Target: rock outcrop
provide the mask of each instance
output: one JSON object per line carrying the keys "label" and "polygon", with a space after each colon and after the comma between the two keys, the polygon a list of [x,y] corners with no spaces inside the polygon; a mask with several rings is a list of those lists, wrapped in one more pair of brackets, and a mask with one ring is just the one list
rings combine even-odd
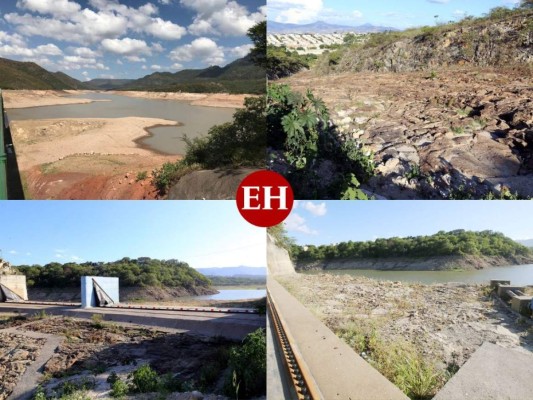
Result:
{"label": "rock outcrop", "polygon": [[0,275],[15,275],[16,273],[16,271],[11,267],[10,263],[2,259],[0,259]]}

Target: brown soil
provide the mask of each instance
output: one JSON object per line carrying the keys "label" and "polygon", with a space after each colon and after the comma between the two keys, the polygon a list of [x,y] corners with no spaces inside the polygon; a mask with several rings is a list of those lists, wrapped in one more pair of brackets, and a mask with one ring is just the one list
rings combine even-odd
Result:
{"label": "brown soil", "polygon": [[[157,119],[134,118],[114,119],[73,119],[13,121],[11,126],[19,164],[27,198],[36,199],[157,199],[157,192],[151,181],[151,172],[166,162],[175,162],[179,156],[157,154],[137,144],[135,140],[147,134],[145,128],[159,124],[172,125],[176,122]],[[145,173],[148,178],[140,180],[136,179],[139,173]]]}

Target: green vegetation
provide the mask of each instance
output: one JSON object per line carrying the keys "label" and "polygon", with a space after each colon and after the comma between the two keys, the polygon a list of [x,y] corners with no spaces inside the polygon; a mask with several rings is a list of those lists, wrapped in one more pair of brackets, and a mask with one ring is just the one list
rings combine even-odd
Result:
{"label": "green vegetation", "polygon": [[318,57],[315,55],[301,55],[296,51],[290,51],[283,47],[278,47],[270,45],[267,48],[267,75],[269,79],[277,79],[289,76],[303,69],[309,68]]}
{"label": "green vegetation", "polygon": [[138,393],[148,393],[157,391],[159,386],[159,377],[156,371],[154,371],[147,363],[133,372],[132,376],[133,390]]}
{"label": "green vegetation", "polygon": [[266,283],[266,276],[254,277],[250,276],[246,277],[222,276],[208,276],[213,286],[264,286]]}
{"label": "green vegetation", "polygon": [[83,83],[61,72],[53,73],[49,72],[33,62],[21,62],[0,58],[0,88],[5,89],[27,89],[46,90],[81,89],[85,88]]}
{"label": "green vegetation", "polygon": [[143,180],[147,178],[148,176],[148,175],[147,171],[142,171],[137,173],[136,180],[138,182]]}
{"label": "green vegetation", "polygon": [[364,242],[342,242],[338,244],[317,246],[294,246],[292,253],[297,260],[354,259],[400,257],[423,257],[461,255],[475,255],[508,257],[521,256],[533,256],[533,251],[498,232],[488,231],[474,232],[460,229],[448,232],[441,231],[433,235],[401,238],[397,237]]}
{"label": "green vegetation", "polygon": [[413,400],[428,400],[432,398],[440,387],[444,384],[445,378],[444,374],[438,372],[433,364],[425,359],[408,341],[400,340],[395,343],[388,343],[382,340],[375,328],[364,324],[353,324],[335,333],[359,354],[363,355],[365,359]]}
{"label": "green vegetation", "polygon": [[267,113],[268,146],[271,150],[269,163],[271,169],[284,175],[291,184],[296,198],[343,199],[367,199],[366,195],[359,188],[360,184],[366,182],[374,173],[373,155],[366,150],[361,143],[340,132],[330,122],[329,112],[324,102],[309,91],[304,95],[294,92],[286,85],[271,85],[268,90]]}
{"label": "green vegetation", "polygon": [[283,223],[267,228],[267,232],[275,239],[277,245],[285,249],[290,252],[292,249],[292,247],[296,245],[295,239],[289,237],[286,229]]}
{"label": "green vegetation", "polygon": [[246,336],[241,346],[235,346],[230,351],[229,362],[229,366],[231,370],[231,375],[227,377],[225,384],[225,389],[226,395],[231,396],[235,395],[235,398],[250,398],[261,395],[266,392],[266,334],[265,330],[260,328]]}
{"label": "green vegetation", "polygon": [[146,257],[131,259],[126,257],[120,260],[106,263],[102,262],[68,263],[62,264],[54,262],[43,266],[37,265],[23,265],[16,267],[18,271],[26,276],[28,287],[80,287],[80,276],[98,276],[119,277],[122,286],[161,287],[183,287],[187,288],[206,287],[210,285],[210,280],[183,262],[176,260],[159,260]]}
{"label": "green vegetation", "polygon": [[245,103],[245,108],[236,111],[232,122],[212,127],[205,138],[185,139],[187,146],[185,158],[174,163],[166,163],[160,168],[152,172],[153,182],[161,195],[165,194],[171,186],[178,182],[180,178],[194,170],[205,168],[209,169],[246,167],[264,167],[265,161],[266,134],[265,129],[265,98],[246,98]]}

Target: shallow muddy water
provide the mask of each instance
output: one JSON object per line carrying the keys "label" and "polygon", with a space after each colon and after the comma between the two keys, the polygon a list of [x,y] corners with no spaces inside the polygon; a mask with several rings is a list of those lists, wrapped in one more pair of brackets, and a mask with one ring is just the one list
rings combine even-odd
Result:
{"label": "shallow muddy water", "polygon": [[235,108],[220,108],[200,106],[194,106],[185,101],[145,99],[104,93],[85,93],[68,97],[107,100],[84,104],[58,105],[16,109],[7,110],[8,117],[13,120],[69,118],[111,118],[134,117],[160,118],[180,122],[181,126],[150,127],[149,132],[153,135],[139,140],[140,144],[162,153],[169,154],[184,154],[186,146],[182,138],[186,135],[191,138],[205,136],[212,126],[231,121]]}
{"label": "shallow muddy water", "polygon": [[424,284],[454,282],[469,283],[489,283],[490,279],[510,280],[513,285],[533,285],[533,264],[525,265],[487,268],[479,270],[469,271],[389,271],[367,270],[332,270],[308,272],[309,274],[326,273],[341,275],[361,276],[381,280],[399,281],[408,282],[419,282]]}

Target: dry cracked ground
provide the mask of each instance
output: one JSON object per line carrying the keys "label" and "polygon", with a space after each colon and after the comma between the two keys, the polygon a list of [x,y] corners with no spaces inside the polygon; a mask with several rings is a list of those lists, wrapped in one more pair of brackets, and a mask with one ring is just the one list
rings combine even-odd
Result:
{"label": "dry cracked ground", "polygon": [[[65,317],[35,316],[31,317],[0,315],[0,400],[6,399],[24,381],[35,379],[35,384],[26,384],[31,390],[40,384],[48,398],[61,398],[76,393],[84,399],[97,398],[110,398],[111,386],[107,379],[113,372],[125,382],[131,383],[131,373],[144,364],[149,364],[159,375],[175,380],[181,388],[171,393],[139,394],[127,398],[163,398],[179,400],[201,399],[208,400],[224,400],[228,397],[216,394],[222,392],[226,371],[220,366],[227,360],[229,349],[235,343],[224,339],[199,337],[186,334],[131,326],[125,327],[97,320],[91,321]],[[47,339],[31,338],[32,335],[58,339],[59,345],[54,345],[49,359],[44,360],[42,373],[24,374],[44,349]],[[202,394],[199,390],[215,394]]]}
{"label": "dry cracked ground", "polygon": [[508,348],[512,348],[529,353],[533,350],[533,328],[531,323],[512,312],[498,300],[491,297],[486,285],[446,284],[426,285],[387,281],[379,281],[366,278],[326,274],[312,275],[298,274],[278,279],[286,288],[332,330],[338,334],[354,327],[368,332],[375,331],[382,341],[391,345],[395,343],[410,343],[425,360],[429,361],[444,374],[462,366],[477,349],[486,341]]}
{"label": "dry cracked ground", "polygon": [[530,71],[455,68],[430,72],[394,73],[344,73],[319,76],[313,71],[302,72],[282,81],[301,93],[310,88],[327,103],[333,121],[341,130],[362,141],[374,152],[377,165],[377,175],[364,187],[377,195],[391,199],[483,198],[492,193],[498,195],[511,193],[526,198],[533,196],[533,88]]}

